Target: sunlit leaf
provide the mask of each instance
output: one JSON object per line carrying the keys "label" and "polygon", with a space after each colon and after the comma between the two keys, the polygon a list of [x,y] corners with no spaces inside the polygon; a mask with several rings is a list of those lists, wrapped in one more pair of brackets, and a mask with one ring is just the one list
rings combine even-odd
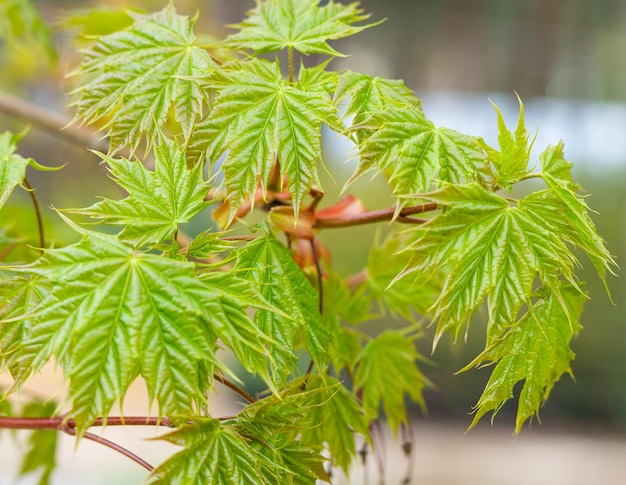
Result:
{"label": "sunlit leaf", "polygon": [[84,214],[108,224],[125,226],[119,235],[121,240],[138,247],[162,242],[174,238],[180,224],[187,223],[210,204],[204,200],[209,190],[203,179],[202,166],[187,169],[185,156],[174,141],[161,137],[159,145],[154,148],[155,162],[154,171],[150,171],[141,162],[114,158],[105,155],[101,155],[114,179],[129,195],[121,200],[105,199],[87,208],[73,210],[69,212]]}
{"label": "sunlit leaf", "polygon": [[444,212],[422,226],[423,234],[415,243],[409,271],[430,271],[444,267],[449,267],[441,293],[434,306],[438,325],[435,343],[445,331],[451,330],[457,335],[484,299],[488,298],[489,316],[488,344],[500,335],[504,327],[516,321],[517,315],[523,304],[528,303],[533,290],[535,276],[549,289],[557,294],[560,290],[559,276],[576,285],[572,269],[577,260],[561,234],[535,212],[528,211],[525,198],[514,207],[505,199],[474,184],[462,186],[450,186],[425,197],[447,208]]}
{"label": "sunlit leaf", "polygon": [[48,61],[53,62],[56,58],[56,52],[52,42],[50,30],[43,20],[41,16],[30,0],[2,0],[0,3],[0,38],[4,39],[9,44],[15,47],[24,48],[32,48],[37,52],[42,53],[46,56]]}
{"label": "sunlit leaf", "polygon": [[178,14],[171,4],[161,11],[150,15],[131,14],[135,21],[129,28],[100,38],[95,45],[86,50],[79,72],[83,75],[83,84],[74,91],[78,98],[74,103],[77,109],[76,118],[88,123],[103,120],[111,140],[111,150],[115,152],[126,145],[134,152],[144,135],[149,145],[153,142],[160,128],[164,126],[170,109],[174,110],[176,119],[186,137],[190,135],[193,125],[202,114],[205,96],[195,77],[205,74],[214,68],[214,64],[208,52],[196,45],[193,30],[195,20]]}
{"label": "sunlit leaf", "polygon": [[348,183],[349,184],[369,173],[388,171],[390,184],[394,195],[401,198],[397,206],[397,214],[406,202],[402,197],[425,193],[443,182],[462,183],[481,180],[486,164],[486,155],[479,146],[476,138],[445,128],[437,128],[416,106],[402,105],[379,113],[369,118],[366,127],[376,128],[372,135],[364,140],[359,147],[360,156],[359,165]]}
{"label": "sunlit leaf", "polygon": [[237,485],[245,483],[264,483],[259,481],[259,471],[258,456],[232,426],[222,425],[217,419],[209,418],[195,418],[193,424],[186,424],[161,438],[184,448],[155,469],[151,475],[150,484],[171,484],[204,485],[208,484],[223,485]]}
{"label": "sunlit leaf", "polygon": [[368,18],[368,15],[363,14],[357,3],[343,5],[332,0],[319,7],[320,0],[270,0],[257,3],[256,8],[248,12],[248,18],[241,23],[231,27],[239,29],[238,33],[229,36],[222,44],[234,49],[244,50],[251,49],[258,53],[272,52],[288,48],[292,48],[304,54],[322,54],[334,56],[342,55],[327,44],[327,40],[335,40],[353,35],[372,25],[356,26],[352,25]]}
{"label": "sunlit leaf", "polygon": [[[502,337],[482,353],[463,370],[486,364],[495,364],[490,378],[476,406],[474,419],[470,427],[474,427],[484,414],[491,411],[495,414],[500,410],[506,401],[513,397],[514,388],[518,382],[524,381],[519,397],[515,432],[519,432],[524,422],[529,418],[538,414],[540,405],[547,399],[554,384],[565,373],[571,374],[570,361],[575,357],[569,346],[572,338],[577,334],[580,327],[578,320],[586,296],[577,289],[565,284],[559,293],[562,298],[557,299],[554,293],[549,292],[539,295],[539,299],[529,310],[520,321],[511,327]],[[562,300],[567,304],[564,310]]]}
{"label": "sunlit leaf", "polygon": [[190,154],[205,154],[212,164],[226,151],[223,166],[226,195],[231,207],[231,220],[247,197],[255,193],[259,179],[264,191],[268,189],[273,168],[277,160],[280,164],[280,176],[278,184],[287,176],[287,187],[293,199],[295,211],[297,215],[302,200],[314,183],[319,186],[317,164],[321,162],[321,124],[325,123],[338,131],[342,129],[335,109],[328,93],[309,84],[306,91],[283,80],[278,61],[272,63],[256,59],[243,63],[236,63],[207,81],[208,85],[220,91],[207,118],[199,124],[192,137],[189,149]]}
{"label": "sunlit leaf", "polygon": [[256,282],[266,300],[275,307],[283,311],[286,316],[282,316],[274,312],[259,310],[255,316],[255,321],[260,328],[274,339],[279,346],[272,346],[277,365],[275,372],[281,383],[293,369],[296,359],[296,345],[299,340],[304,340],[308,351],[317,365],[321,367],[325,367],[330,335],[322,320],[318,307],[318,295],[295,262],[287,248],[274,237],[270,232],[266,231],[264,235],[247,244],[240,252],[234,269],[241,278]]}
{"label": "sunlit leaf", "polygon": [[85,232],[80,242],[62,249],[51,250],[34,264],[19,270],[39,275],[52,283],[54,287],[32,314],[27,315],[29,331],[25,335],[18,362],[21,372],[18,376],[18,383],[23,382],[32,372],[36,372],[53,356],[61,362],[70,381],[69,398],[72,403],[72,414],[81,432],[98,416],[106,417],[112,404],[118,399],[123,399],[128,387],[139,373],[146,381],[151,398],[156,398],[163,414],[191,413],[194,405],[205,401],[204,369],[212,369],[216,364],[214,353],[216,336],[205,322],[205,310],[198,302],[195,293],[211,294],[194,273],[192,264],[143,253],[136,253],[113,237]]}

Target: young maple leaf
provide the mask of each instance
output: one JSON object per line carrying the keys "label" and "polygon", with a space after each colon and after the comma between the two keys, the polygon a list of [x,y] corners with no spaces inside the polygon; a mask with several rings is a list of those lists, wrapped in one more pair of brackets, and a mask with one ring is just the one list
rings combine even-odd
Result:
{"label": "young maple leaf", "polygon": [[190,135],[193,125],[202,114],[205,95],[195,77],[210,71],[216,66],[208,52],[195,44],[193,29],[195,21],[178,14],[171,4],[161,11],[150,15],[131,14],[136,21],[130,28],[99,38],[98,42],[85,52],[82,64],[76,74],[84,74],[88,81],[73,92],[79,96],[73,104],[77,107],[76,119],[89,123],[105,119],[111,141],[111,151],[115,152],[128,145],[133,153],[144,135],[147,139],[148,145],[152,144],[167,119],[170,109],[174,106],[175,118],[186,138]]}
{"label": "young maple leaf", "polygon": [[327,40],[335,40],[355,34],[378,23],[359,26],[351,25],[369,18],[369,15],[363,14],[357,3],[342,5],[331,0],[323,6],[319,6],[320,0],[271,0],[262,2],[257,0],[257,7],[248,12],[248,18],[240,24],[231,26],[241,30],[237,33],[230,36],[221,44],[233,49],[243,50],[250,49],[258,53],[278,51],[286,48],[295,50],[305,54],[321,54],[333,56],[343,56],[327,44]]}
{"label": "young maple leaf", "polygon": [[283,78],[278,61],[272,63],[264,60],[253,59],[246,62],[238,62],[224,68],[211,77],[206,82],[208,86],[217,89],[219,93],[207,118],[199,123],[191,138],[188,154],[195,154],[196,159],[204,154],[212,164],[225,153],[223,162],[224,184],[231,211],[229,223],[235,216],[239,208],[256,189],[260,180],[263,192],[267,191],[272,177],[272,173],[277,160],[280,167],[280,180],[288,179],[286,183],[293,200],[294,212],[298,214],[302,200],[313,184],[319,185],[317,164],[322,161],[321,148],[321,127],[323,122],[336,131],[341,132],[343,128],[329,94],[324,87],[328,80],[320,77],[319,84],[309,82],[306,86],[290,83]]}

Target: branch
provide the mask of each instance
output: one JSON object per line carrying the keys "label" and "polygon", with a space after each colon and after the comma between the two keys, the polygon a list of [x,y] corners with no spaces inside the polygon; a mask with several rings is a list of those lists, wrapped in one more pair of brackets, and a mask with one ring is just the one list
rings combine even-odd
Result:
{"label": "branch", "polygon": [[45,237],[42,216],[39,205],[38,200],[36,196],[33,188],[26,177],[25,177],[23,181],[25,187],[27,188],[31,198],[36,216],[39,234],[39,239],[40,251],[42,255],[44,254],[45,244]]}
{"label": "branch", "polygon": [[36,125],[55,136],[64,139],[69,142],[84,147],[89,147],[105,153],[109,150],[108,142],[100,138],[89,129],[73,126],[68,126],[70,122],[65,118],[51,111],[44,109],[37,105],[0,91],[0,111],[12,116],[20,118]]}
{"label": "branch", "polygon": [[227,387],[238,394],[245,399],[250,403],[256,402],[256,399],[249,394],[244,390],[235,384],[229,381],[223,377],[217,374],[214,374],[214,379]]}
{"label": "branch", "polygon": [[[122,446],[115,443],[102,437],[87,432],[83,434],[84,438],[103,445],[125,456],[138,464],[150,472],[154,469],[154,467],[141,458]],[[68,425],[60,427],[60,430],[72,436],[76,436],[76,432],[75,428]]]}
{"label": "branch", "polygon": [[[395,207],[389,208],[360,214],[338,218],[316,219],[313,226],[315,229],[330,228],[339,228],[393,220],[396,209]],[[427,219],[407,217],[416,214],[437,210],[439,206],[435,203],[427,203],[419,205],[406,207],[401,210],[396,220],[397,222],[419,224],[427,222]]]}

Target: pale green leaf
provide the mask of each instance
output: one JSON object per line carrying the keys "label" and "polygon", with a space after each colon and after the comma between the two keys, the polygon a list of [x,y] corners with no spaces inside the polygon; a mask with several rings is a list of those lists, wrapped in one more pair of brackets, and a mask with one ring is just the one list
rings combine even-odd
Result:
{"label": "pale green leaf", "polygon": [[[28,440],[28,450],[22,460],[19,473],[21,476],[38,472],[41,474],[37,483],[39,485],[49,485],[51,482],[51,476],[56,466],[56,455],[59,432],[54,430],[36,430],[30,433]],[[38,417],[45,418],[53,416],[57,409],[57,404],[51,401],[49,402],[31,401],[24,406],[21,411],[21,416],[26,417]]]}
{"label": "pale green leaf", "polygon": [[321,389],[321,392],[312,395],[315,406],[311,408],[309,415],[309,421],[313,427],[307,430],[296,432],[302,443],[316,445],[320,443],[325,443],[330,454],[332,463],[347,472],[356,454],[355,433],[361,434],[369,441],[369,436],[366,418],[355,395],[344,387],[334,378],[330,376],[323,377],[316,374],[310,374],[305,384],[308,390]]}
{"label": "pale green leaf", "polygon": [[86,51],[80,70],[84,80],[82,85],[75,90],[78,97],[74,104],[77,109],[76,118],[88,123],[105,120],[113,152],[127,145],[134,152],[144,135],[150,146],[161,128],[165,125],[170,109],[174,110],[176,119],[186,137],[190,135],[193,126],[202,114],[205,95],[196,77],[205,76],[215,66],[208,52],[196,45],[193,30],[195,21],[178,14],[171,4],[161,11],[150,15],[131,14],[136,21],[130,28],[99,38],[97,43]]}
{"label": "pale green leaf", "polygon": [[155,160],[154,171],[150,171],[141,162],[114,158],[101,154],[114,180],[130,194],[122,200],[105,199],[87,208],[67,211],[86,215],[112,225],[125,226],[119,235],[121,240],[137,247],[154,244],[173,239],[178,231],[179,225],[190,221],[210,204],[205,199],[208,189],[203,179],[202,166],[187,169],[185,156],[175,142],[160,136],[160,144],[154,148]]}
{"label": "pale green leaf", "polygon": [[571,175],[571,169],[573,164],[564,158],[564,146],[562,142],[557,143],[559,144],[549,146],[544,150],[540,156],[541,165],[543,172],[549,174],[556,179],[569,183],[573,183]]}
{"label": "pale green leaf", "polygon": [[55,168],[51,168],[40,165],[32,159],[26,159],[15,153],[18,143],[26,133],[26,131],[16,134],[7,131],[0,134],[0,209],[3,207],[17,185],[22,185],[24,179],[26,174],[26,168],[30,166],[38,170],[56,170]]}
{"label": "pale green leaf", "polygon": [[363,411],[369,421],[378,418],[381,404],[388,424],[395,434],[402,423],[408,423],[405,399],[406,393],[424,409],[423,389],[431,384],[416,365],[420,357],[415,348],[414,341],[416,336],[407,334],[401,331],[385,331],[366,344],[359,355],[354,383],[356,392],[362,391]]}
{"label": "pale green leaf", "polygon": [[256,8],[248,12],[248,18],[240,24],[231,26],[241,31],[230,36],[221,44],[231,48],[241,50],[251,49],[258,53],[278,51],[287,48],[291,48],[304,54],[322,54],[334,56],[342,55],[327,44],[327,40],[335,40],[353,35],[374,24],[358,26],[351,25],[370,17],[363,14],[357,3],[343,5],[332,0],[319,7],[320,0],[276,0],[258,1]]}
{"label": "pale green leaf", "polygon": [[470,427],[475,426],[482,416],[491,410],[495,414],[500,410],[506,401],[513,397],[514,388],[518,382],[524,381],[519,397],[515,433],[519,432],[524,422],[529,418],[537,414],[541,405],[548,397],[553,386],[565,372],[571,374],[570,361],[575,357],[569,346],[572,338],[577,334],[580,327],[578,321],[586,295],[565,283],[558,296],[549,291],[540,292],[539,299],[529,310],[519,322],[509,328],[506,334],[483,352],[464,369],[489,364],[496,363],[489,380],[475,408],[475,417]]}
{"label": "pale green leaf", "polygon": [[411,254],[403,250],[406,245],[407,239],[398,234],[375,246],[370,251],[367,264],[367,278],[364,285],[369,290],[382,312],[389,311],[393,317],[400,317],[408,321],[415,321],[415,313],[424,315],[434,302],[441,289],[440,281],[436,278],[424,278],[419,275],[414,278],[397,278],[403,271],[411,259]]}
{"label": "pale green leaf", "polygon": [[18,366],[21,344],[26,333],[23,321],[18,318],[26,315],[36,308],[43,299],[50,289],[42,279],[37,277],[31,278],[18,275],[0,273],[0,372],[8,368],[14,376],[21,372]]}
{"label": "pale green leaf", "polygon": [[259,478],[259,457],[246,441],[232,426],[222,424],[215,418],[194,418],[193,424],[185,424],[174,431],[160,438],[185,448],[176,453],[152,472],[149,483],[153,484],[220,485],[238,485],[248,483],[263,483]]}
{"label": "pale green leaf", "polygon": [[547,190],[535,192],[526,197],[519,202],[532,218],[541,220],[566,241],[584,250],[594,265],[608,293],[608,287],[606,281],[606,272],[612,272],[617,265],[605,246],[592,221],[589,214],[590,210],[582,197],[579,196],[571,189],[576,186],[565,179],[558,180],[547,172],[542,175],[548,186]]}
{"label": "pale green leaf", "polygon": [[529,172],[528,167],[532,143],[529,143],[528,133],[524,124],[524,105],[518,96],[520,110],[516,130],[513,132],[509,131],[504,121],[502,113],[498,107],[493,103],[492,104],[497,114],[498,122],[498,140],[500,151],[494,149],[482,142],[482,145],[489,155],[490,160],[495,168],[495,181],[498,187],[507,189],[520,180]]}
{"label": "pale green leaf", "polygon": [[282,382],[292,372],[297,359],[295,353],[297,341],[303,339],[314,362],[321,368],[325,368],[330,335],[323,322],[318,307],[318,293],[311,285],[293,259],[288,249],[267,230],[264,235],[247,244],[240,252],[234,269],[240,277],[256,283],[266,300],[273,306],[282,311],[284,315],[265,310],[256,311],[255,321],[261,330],[272,337],[279,347],[271,347],[277,366],[274,370],[278,382]]}
{"label": "pale green leaf", "polygon": [[85,232],[80,242],[62,249],[47,251],[45,256],[32,265],[14,270],[38,274],[55,286],[32,314],[26,316],[29,330],[24,337],[18,363],[22,371],[18,376],[18,385],[53,357],[63,364],[65,374],[69,379],[69,398],[72,403],[71,415],[76,419],[78,428],[81,432],[98,416],[106,417],[113,403],[123,398],[129,385],[140,374],[146,381],[151,400],[156,398],[161,412],[168,415],[193,412],[194,406],[205,401],[206,371],[217,365],[214,354],[216,336],[207,324],[207,310],[197,301],[196,294],[205,294],[205,301],[211,299],[209,290],[195,275],[192,264],[148,254],[136,253],[112,237]]}
{"label": "pale green leaf", "polygon": [[445,128],[436,128],[416,106],[402,105],[374,115],[367,121],[367,127],[376,127],[375,131],[361,143],[359,148],[360,158],[359,165],[347,185],[369,173],[388,171],[390,184],[394,195],[401,198],[397,206],[398,213],[405,203],[404,197],[420,194],[441,186],[442,182],[462,183],[482,180],[486,164],[486,156],[480,147],[476,138]]}
{"label": "pale green leaf", "polygon": [[366,121],[370,117],[385,110],[390,103],[394,103],[399,106],[410,106],[421,112],[421,103],[406,86],[402,81],[370,76],[359,72],[348,70],[339,76],[339,81],[334,98],[334,103],[339,104],[347,101],[344,117],[354,116],[353,125],[358,125]]}
{"label": "pale green leaf", "polygon": [[475,184],[463,186],[451,186],[424,197],[446,207],[445,211],[422,226],[423,234],[414,244],[413,258],[408,267],[408,271],[432,272],[444,267],[448,268],[441,293],[434,306],[438,326],[435,344],[445,331],[453,330],[456,336],[485,298],[488,298],[489,314],[488,345],[501,334],[503,329],[517,320],[517,315],[523,304],[528,303],[536,277],[556,295],[559,291],[559,276],[563,277],[574,285],[573,266],[577,260],[565,243],[564,237],[543,219],[535,217],[526,207],[524,199],[516,206],[511,206],[509,201]]}
{"label": "pale green leaf", "polygon": [[56,60],[56,53],[52,42],[50,30],[43,20],[41,16],[30,0],[2,0],[0,3],[0,38],[6,40],[9,45],[23,49],[34,48],[36,52],[42,52],[47,58],[47,60],[51,62]]}
{"label": "pale green leaf", "polygon": [[321,150],[321,124],[325,123],[340,132],[341,125],[328,93],[309,85],[306,91],[283,80],[278,63],[254,59],[244,63],[236,63],[208,81],[208,85],[220,91],[207,118],[200,123],[190,139],[189,153],[193,163],[205,153],[211,164],[215,162],[226,152],[222,165],[227,198],[231,206],[230,221],[244,201],[256,191],[259,179],[264,192],[268,189],[273,167],[279,161],[281,179],[288,177],[287,187],[293,199],[296,214],[303,199],[313,184],[319,185],[317,164],[322,161]]}

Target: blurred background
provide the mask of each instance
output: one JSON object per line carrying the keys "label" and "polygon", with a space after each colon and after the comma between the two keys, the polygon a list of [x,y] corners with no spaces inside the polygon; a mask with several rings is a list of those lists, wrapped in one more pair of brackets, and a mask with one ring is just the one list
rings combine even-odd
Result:
{"label": "blurred background", "polygon": [[[373,20],[387,19],[383,24],[332,45],[351,57],[333,60],[332,68],[349,68],[374,75],[402,79],[423,101],[424,112],[437,124],[482,137],[496,145],[496,118],[489,99],[500,106],[509,125],[515,123],[518,108],[515,91],[525,103],[527,127],[537,129],[536,155],[548,145],[564,140],[567,158],[574,163],[575,179],[582,185],[599,231],[620,264],[626,247],[626,101],[626,2],[619,0],[367,0],[360,1]],[[507,483],[568,484],[621,483],[626,473],[626,318],[623,302],[626,292],[625,278],[609,277],[609,287],[615,304],[611,303],[588,261],[579,273],[591,298],[584,308],[582,334],[573,342],[575,382],[566,375],[556,386],[541,413],[542,425],[535,422],[513,441],[510,436],[514,427],[515,401],[510,402],[499,414],[492,429],[486,419],[476,430],[464,436],[470,412],[489,376],[489,369],[454,375],[481,350],[480,323],[476,322],[466,344],[443,341],[425,371],[438,388],[427,392],[428,416],[416,415],[415,483]],[[128,6],[144,12],[164,7],[166,0],[84,1],[35,1],[51,27],[59,58],[56,66],[47,61],[46,52],[28,48],[0,48],[0,88],[72,119],[65,95],[73,85],[65,75],[78,65],[77,39],[59,32],[70,16],[94,6],[113,11]],[[53,167],[68,163],[62,171],[30,175],[44,206],[77,207],[94,203],[93,194],[116,197],[115,187],[108,180],[96,157],[33,126],[20,147],[21,154]],[[231,32],[222,26],[241,21],[245,11],[255,6],[253,0],[175,0],[179,13],[201,12],[196,30],[219,36]],[[339,270],[347,274],[360,270],[377,230],[368,226],[353,233],[335,231],[325,237]],[[351,146],[333,134],[325,138],[326,163],[337,168],[338,177],[324,186],[332,200],[354,167],[346,162]],[[15,194],[0,217],[10,219],[16,230],[35,224],[25,194]],[[382,180],[356,184],[350,192],[362,196],[371,210],[392,204]],[[26,123],[0,112],[0,130],[21,130]],[[7,439],[0,441],[0,484],[13,483],[1,473],[8,462]],[[48,209],[45,222],[51,234],[58,231],[56,216]],[[428,356],[432,339],[423,338],[419,350]],[[59,232],[59,245],[72,235]],[[69,456],[61,459],[71,467]],[[125,459],[112,457],[111,464]]]}

